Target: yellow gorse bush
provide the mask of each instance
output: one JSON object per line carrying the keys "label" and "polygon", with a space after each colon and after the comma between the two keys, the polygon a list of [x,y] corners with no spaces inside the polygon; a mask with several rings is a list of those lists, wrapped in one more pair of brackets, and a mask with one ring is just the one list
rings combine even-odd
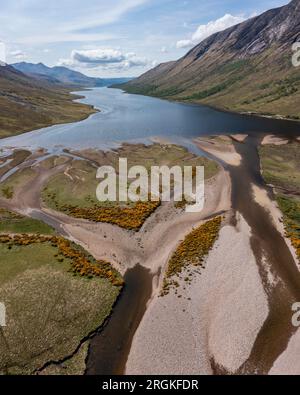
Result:
{"label": "yellow gorse bush", "polygon": [[[179,283],[172,278],[179,275],[188,265],[200,266],[207,255],[213,246],[218,237],[222,221],[220,216],[209,221],[195,229],[182,241],[170,259],[163,283],[163,288],[161,292],[161,296],[164,296],[168,294],[171,288],[179,288]],[[187,282],[191,281],[187,276],[186,281]]]}
{"label": "yellow gorse bush", "polygon": [[123,207],[119,206],[107,207],[96,206],[88,208],[83,208],[66,205],[59,207],[60,210],[75,218],[86,219],[95,222],[109,223],[129,230],[138,231],[142,226],[148,217],[160,206],[161,202],[151,202],[153,201],[143,202],[140,201],[129,207]]}
{"label": "yellow gorse bush", "polygon": [[[81,248],[76,248],[73,243],[61,237],[55,236],[33,235],[24,234],[18,235],[14,235],[0,234],[0,242],[8,244],[9,248],[13,246],[27,246],[38,243],[48,243],[57,248],[61,256],[71,260],[71,270],[72,272],[81,276],[85,276],[90,278],[95,277],[106,278],[115,286],[122,286],[124,283],[119,274],[108,262],[100,260],[93,262],[91,257],[88,257]],[[57,254],[57,261],[62,262],[64,258],[59,258]]]}

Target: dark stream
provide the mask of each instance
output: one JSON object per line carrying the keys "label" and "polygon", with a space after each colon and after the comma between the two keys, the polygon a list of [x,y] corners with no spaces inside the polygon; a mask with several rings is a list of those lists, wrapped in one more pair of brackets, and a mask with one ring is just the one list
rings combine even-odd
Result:
{"label": "dark stream", "polygon": [[107,324],[100,333],[91,340],[86,372],[89,375],[119,375],[124,373],[125,367],[131,346],[133,337],[146,310],[146,305],[152,294],[152,281],[153,277],[148,270],[137,264],[133,269],[128,270],[124,279],[126,284]]}
{"label": "dark stream", "polygon": [[[259,334],[254,345],[250,358],[241,368],[239,373],[256,373],[267,374],[277,357],[286,349],[290,336],[295,330],[291,323],[292,313],[291,306],[296,301],[300,301],[300,274],[289,249],[284,239],[273,223],[270,214],[253,199],[251,183],[263,188],[267,188],[260,173],[260,164],[257,146],[261,139],[259,136],[250,136],[244,144],[235,143],[236,149],[242,156],[242,164],[238,167],[228,167],[232,181],[232,206],[234,210],[240,212],[250,227],[252,232],[251,245],[257,260],[261,277],[265,285],[265,290],[268,296],[270,313]],[[262,258],[265,257],[270,265],[272,272],[281,282],[271,289],[267,285],[266,268]],[[269,197],[274,198],[272,190],[268,189]]]}

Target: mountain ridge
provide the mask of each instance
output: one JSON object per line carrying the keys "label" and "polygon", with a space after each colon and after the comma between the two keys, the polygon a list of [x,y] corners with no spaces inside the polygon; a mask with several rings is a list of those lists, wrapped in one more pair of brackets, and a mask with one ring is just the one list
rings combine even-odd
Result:
{"label": "mountain ridge", "polygon": [[42,79],[43,81],[47,77],[49,82],[56,84],[60,84],[72,86],[74,85],[80,87],[97,87],[103,86],[104,82],[102,79],[98,78],[89,77],[79,72],[75,71],[63,66],[59,66],[49,67],[41,63],[37,63],[37,64],[25,62],[21,62],[12,64],[11,66],[21,72],[37,79]]}
{"label": "mountain ridge", "polygon": [[197,102],[212,105],[223,109],[241,112],[251,112],[269,115],[280,115],[294,119],[300,119],[300,106],[296,104],[300,102],[300,68],[292,67],[292,44],[300,39],[300,0],[294,0],[285,6],[272,9],[225,30],[214,34],[204,40],[189,51],[179,60],[161,64],[138,78],[120,86],[123,89],[131,93],[143,94],[176,100]]}
{"label": "mountain ridge", "polygon": [[131,80],[131,78],[122,77],[116,78],[105,78],[89,77],[82,73],[75,71],[63,66],[57,66],[51,67],[47,66],[41,62],[36,64],[27,62],[22,62],[18,63],[11,64],[12,67],[21,72],[29,76],[39,80],[57,85],[63,85],[71,87],[82,88],[104,87],[112,84],[125,83]]}

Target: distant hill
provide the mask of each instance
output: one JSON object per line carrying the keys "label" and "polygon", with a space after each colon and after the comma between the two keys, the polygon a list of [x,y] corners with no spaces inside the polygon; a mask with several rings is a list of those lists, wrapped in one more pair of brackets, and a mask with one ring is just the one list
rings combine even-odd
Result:
{"label": "distant hill", "polygon": [[133,79],[134,78],[130,78],[124,77],[125,78],[120,77],[122,78],[105,78],[101,79],[104,81],[104,86],[110,87],[115,85],[127,83]]}
{"label": "distant hill", "polygon": [[102,87],[109,86],[115,84],[120,84],[129,82],[132,78],[99,78],[89,77],[81,73],[61,66],[49,67],[41,63],[36,64],[24,62],[20,62],[22,63],[17,63],[10,65],[17,70],[29,76],[48,83],[59,85],[63,84],[71,87],[73,86],[85,88],[86,87]]}
{"label": "distant hill", "polygon": [[85,87],[94,87],[103,86],[106,84],[102,79],[89,77],[79,72],[61,66],[49,67],[41,63],[36,64],[24,62],[12,64],[15,69],[23,73],[38,79],[45,80],[51,83],[58,84],[62,84],[70,86]]}
{"label": "distant hill", "polygon": [[293,0],[288,5],[268,11],[259,16],[250,19],[242,23],[210,36],[192,49],[182,58],[177,61],[161,64],[138,78],[120,86],[129,92],[185,101],[199,102],[227,109],[243,112],[253,112],[274,115],[281,115],[293,118],[300,118],[300,67],[296,68],[292,66],[292,44],[300,39],[300,0]]}
{"label": "distant hill", "polygon": [[22,73],[14,68],[2,63],[0,66],[0,138],[9,136],[58,123],[70,122],[86,118],[87,116],[95,111],[92,107],[73,102],[75,96],[70,94],[68,90],[62,87],[55,85],[51,82],[44,80],[38,80]]}

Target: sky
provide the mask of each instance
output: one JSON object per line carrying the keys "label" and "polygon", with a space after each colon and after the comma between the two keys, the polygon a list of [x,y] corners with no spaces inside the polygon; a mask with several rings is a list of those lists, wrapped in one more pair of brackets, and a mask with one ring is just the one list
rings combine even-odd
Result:
{"label": "sky", "polygon": [[0,0],[0,61],[11,63],[23,61],[35,63],[41,62],[49,66],[63,65],[91,76],[104,77],[137,76],[162,62],[178,59],[191,48],[210,35],[261,13],[266,10],[287,4],[289,0],[121,0]]}

